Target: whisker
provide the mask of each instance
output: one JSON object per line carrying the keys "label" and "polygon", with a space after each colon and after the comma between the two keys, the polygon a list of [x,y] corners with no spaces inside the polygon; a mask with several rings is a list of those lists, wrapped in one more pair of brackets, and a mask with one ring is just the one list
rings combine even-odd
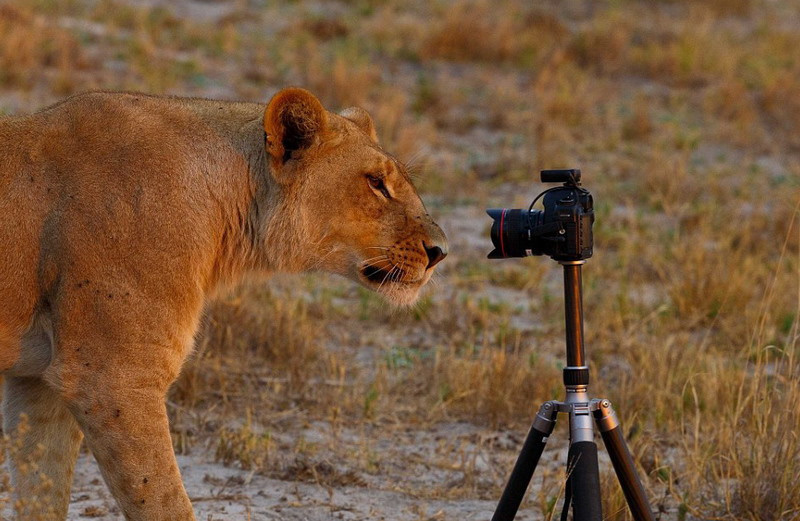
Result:
{"label": "whisker", "polygon": [[382,271],[386,271],[394,265],[388,260],[383,260],[368,264],[365,268],[371,268],[378,269]]}
{"label": "whisker", "polygon": [[395,267],[392,267],[391,270],[388,271],[381,282],[378,287],[378,289],[380,289],[386,281],[387,277],[390,277],[391,275],[394,271],[396,267],[396,264]]}
{"label": "whisker", "polygon": [[372,257],[361,262],[364,264],[368,263],[375,260],[388,260],[388,256],[384,255],[377,255],[379,256]]}
{"label": "whisker", "polygon": [[338,249],[334,247],[328,251],[324,254],[312,264],[312,269],[314,269],[322,265],[326,259],[338,251]]}
{"label": "whisker", "polygon": [[402,269],[398,267],[397,271],[394,277],[393,278],[393,282],[399,282],[403,275],[403,271]]}
{"label": "whisker", "polygon": [[415,151],[404,161],[404,165],[408,171],[414,170],[418,171],[421,167],[419,161],[422,157],[422,151]]}
{"label": "whisker", "polygon": [[398,277],[402,276],[403,272],[403,271],[399,264],[395,263],[392,269],[391,277],[389,278],[389,282],[397,282],[398,278]]}

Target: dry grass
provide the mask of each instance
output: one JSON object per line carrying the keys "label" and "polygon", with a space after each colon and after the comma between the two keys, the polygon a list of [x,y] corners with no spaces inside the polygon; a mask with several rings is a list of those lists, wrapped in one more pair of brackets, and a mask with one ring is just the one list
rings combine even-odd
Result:
{"label": "dry grass", "polygon": [[25,90],[39,88],[45,81],[54,94],[61,95],[72,93],[74,86],[76,70],[85,65],[78,40],[72,33],[58,26],[51,21],[29,9],[10,5],[0,5],[0,85]]}
{"label": "dry grass", "polygon": [[[23,437],[30,429],[27,416],[23,414],[15,432],[5,433],[0,442],[0,448],[3,454],[0,458],[0,463],[5,463],[7,458],[18,468],[21,476],[26,477],[32,475],[38,477],[28,496],[14,498],[14,507],[24,519],[32,521],[51,521],[56,519],[55,509],[51,502],[50,494],[53,484],[52,480],[48,476],[41,472],[37,463],[38,451],[27,451],[23,449]],[[4,509],[11,499],[12,487],[8,474],[3,472],[0,478],[0,509]],[[44,447],[40,445],[38,450],[43,451]]]}
{"label": "dry grass", "polygon": [[[594,392],[615,401],[654,502],[666,510],[665,518],[800,519],[799,367],[798,356],[800,241],[797,207],[800,172],[800,30],[786,16],[792,1],[575,2],[534,7],[524,2],[346,2],[327,11],[305,2],[257,9],[235,1],[217,19],[186,18],[167,8],[144,8],[116,0],[93,2],[51,0],[30,5],[19,1],[0,6],[0,110],[31,110],[70,91],[98,86],[266,100],[279,85],[302,83],[334,107],[361,104],[373,113],[384,146],[417,164],[418,182],[433,214],[441,218],[454,246],[436,286],[412,311],[387,310],[374,295],[319,275],[249,284],[212,305],[197,349],[169,398],[176,445],[182,452],[209,445],[221,461],[279,477],[293,474],[334,487],[392,470],[369,436],[396,437],[403,428],[424,431],[458,420],[493,430],[524,431],[538,401],[560,396],[561,330],[560,272],[554,263],[541,259],[490,263],[482,258],[489,246],[483,206],[526,204],[540,189],[533,181],[535,168],[580,165],[597,200],[596,254],[585,269],[588,350],[594,373]],[[393,484],[422,497],[496,497],[506,475],[476,471],[474,452],[443,444],[440,459],[455,458],[463,479],[455,484],[414,488],[411,469]],[[527,505],[551,516],[557,511],[562,474],[547,472]],[[611,519],[625,519],[621,494],[606,475],[606,511]],[[303,434],[310,425],[324,425],[325,441],[307,442]],[[496,447],[506,466],[515,448]],[[360,435],[344,439],[345,428],[359,429]]]}

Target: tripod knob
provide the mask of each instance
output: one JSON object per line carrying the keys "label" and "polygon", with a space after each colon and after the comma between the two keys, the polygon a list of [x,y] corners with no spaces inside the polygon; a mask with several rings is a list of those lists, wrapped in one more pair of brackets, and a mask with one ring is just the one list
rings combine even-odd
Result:
{"label": "tripod knob", "polygon": [[563,368],[563,382],[565,386],[584,386],[589,384],[589,366],[573,367],[568,367]]}

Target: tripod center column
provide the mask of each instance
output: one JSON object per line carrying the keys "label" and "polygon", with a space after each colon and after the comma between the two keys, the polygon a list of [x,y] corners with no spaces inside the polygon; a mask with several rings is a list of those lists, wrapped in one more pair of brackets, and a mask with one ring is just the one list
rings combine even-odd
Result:
{"label": "tripod center column", "polygon": [[589,369],[585,358],[584,341],[583,309],[582,304],[582,270],[583,260],[577,261],[561,261],[564,273],[565,316],[566,334],[566,350],[567,366],[563,372],[564,383],[568,388],[578,386],[585,387],[589,382]]}

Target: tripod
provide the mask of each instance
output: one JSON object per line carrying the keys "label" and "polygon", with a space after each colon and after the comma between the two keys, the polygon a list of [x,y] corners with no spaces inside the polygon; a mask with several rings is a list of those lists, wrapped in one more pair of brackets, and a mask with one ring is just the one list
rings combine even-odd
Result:
{"label": "tripod", "polygon": [[630,509],[636,521],[654,521],[653,515],[615,413],[608,399],[590,399],[588,394],[589,370],[585,357],[583,341],[582,279],[581,271],[583,261],[561,261],[564,273],[567,366],[563,369],[563,379],[566,391],[565,402],[549,401],[542,404],[532,424],[507,484],[491,521],[512,521],[515,517],[546,443],[554,428],[558,413],[569,413],[570,441],[568,456],[568,475],[562,521],[566,521],[570,502],[572,502],[574,521],[602,521],[602,515],[597,450],[593,436],[592,415],[598,427]]}

